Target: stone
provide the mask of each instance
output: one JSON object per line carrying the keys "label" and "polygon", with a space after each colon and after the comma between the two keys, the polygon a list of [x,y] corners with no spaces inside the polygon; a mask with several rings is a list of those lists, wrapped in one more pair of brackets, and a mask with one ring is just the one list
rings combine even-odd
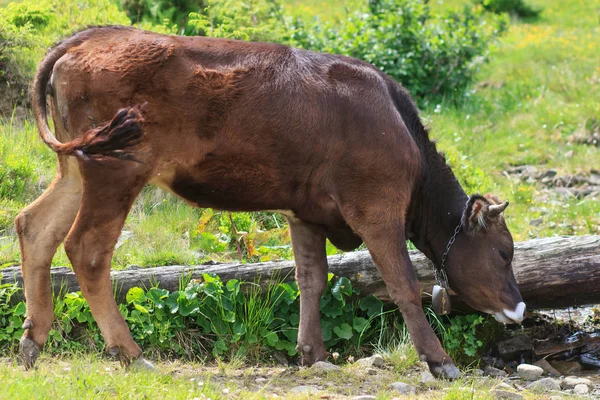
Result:
{"label": "stone", "polygon": [[422,371],[420,375],[420,383],[426,383],[435,382],[436,380],[434,376],[428,371]]}
{"label": "stone", "polygon": [[545,373],[549,375],[550,376],[561,376],[562,374],[554,368],[552,366],[546,359],[541,359],[534,363],[534,365],[539,367],[543,369]]}
{"label": "stone", "polygon": [[529,225],[534,226],[538,226],[542,224],[543,222],[543,218],[541,217],[539,218],[534,219],[529,222]]}
{"label": "stone", "polygon": [[591,353],[587,353],[582,355],[581,354],[580,360],[582,364],[588,367],[599,369],[600,367],[600,356]]}
{"label": "stone", "polygon": [[506,382],[500,382],[496,387],[496,389],[514,391],[515,387],[510,384]]}
{"label": "stone", "polygon": [[534,382],[533,382],[526,386],[526,389],[536,391],[561,391],[560,383],[555,379],[547,377],[549,378],[543,378]]}
{"label": "stone", "polygon": [[527,364],[520,364],[517,368],[517,373],[521,378],[526,380],[533,381],[539,378],[543,374],[544,370],[538,366]]}
{"label": "stone", "polygon": [[578,385],[583,384],[587,386],[591,386],[592,384],[591,380],[587,378],[578,377],[574,376],[568,376],[563,379],[561,386],[564,389],[571,389]]}
{"label": "stone", "polygon": [[490,366],[486,366],[483,371],[485,375],[492,377],[505,377],[508,375],[506,371],[496,368]]}
{"label": "stone", "polygon": [[582,370],[582,366],[577,362],[571,361],[553,361],[552,360],[551,365],[562,374],[565,375],[570,375],[581,371]]}
{"label": "stone", "polygon": [[328,362],[322,361],[316,361],[310,369],[318,373],[326,373],[336,371],[341,371],[341,367],[338,366]]}
{"label": "stone", "polygon": [[367,368],[366,371],[367,374],[372,375],[376,375],[378,371],[377,369],[373,368]]}
{"label": "stone", "polygon": [[531,341],[529,337],[525,335],[518,335],[510,339],[498,342],[496,344],[497,349],[500,356],[504,361],[509,361],[515,359],[519,359],[523,353],[530,353],[533,349]]}
{"label": "stone", "polygon": [[574,387],[573,392],[578,395],[584,395],[589,393],[589,389],[588,385],[583,384],[579,384]]}
{"label": "stone", "polygon": [[473,375],[476,377],[481,377],[485,375],[484,371],[480,369],[476,369],[473,371]]}
{"label": "stone", "polygon": [[391,384],[392,388],[402,395],[412,395],[416,394],[416,389],[414,386],[401,382],[395,382]]}
{"label": "stone", "polygon": [[522,400],[523,396],[521,394],[514,392],[505,390],[495,389],[491,391],[491,392],[495,399],[502,400]]}
{"label": "stone", "polygon": [[290,392],[294,393],[311,394],[312,394],[316,393],[320,391],[320,389],[314,386],[306,385],[299,385],[301,386],[296,386],[291,389]]}
{"label": "stone", "polygon": [[352,400],[376,400],[377,398],[376,396],[368,395],[360,395],[358,396],[352,397]]}
{"label": "stone", "polygon": [[384,360],[382,356],[376,354],[370,357],[362,358],[356,361],[355,364],[356,365],[363,368],[376,367],[380,368],[384,366]]}

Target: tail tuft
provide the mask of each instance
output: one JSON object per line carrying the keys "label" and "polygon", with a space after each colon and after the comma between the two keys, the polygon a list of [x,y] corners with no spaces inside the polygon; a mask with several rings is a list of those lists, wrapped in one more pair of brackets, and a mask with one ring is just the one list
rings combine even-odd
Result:
{"label": "tail tuft", "polygon": [[83,160],[107,158],[113,158],[125,160],[138,161],[128,149],[141,143],[143,139],[144,133],[141,125],[144,121],[139,105],[120,109],[111,121],[102,124],[84,133],[84,135],[68,143],[63,144],[62,152],[66,154],[73,155]]}

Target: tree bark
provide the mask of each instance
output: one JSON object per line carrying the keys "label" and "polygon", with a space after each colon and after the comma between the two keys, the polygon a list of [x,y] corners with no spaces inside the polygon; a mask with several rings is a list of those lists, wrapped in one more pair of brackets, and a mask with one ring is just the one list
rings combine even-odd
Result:
{"label": "tree bark", "polygon": [[[600,303],[600,236],[583,236],[579,237],[557,237],[537,239],[516,243],[513,267],[521,293],[529,309],[556,308]],[[248,264],[232,263],[193,266],[171,266],[152,268],[135,268],[111,272],[117,299],[123,300],[130,287],[138,286],[148,288],[154,285],[173,291],[178,289],[182,277],[200,278],[202,273],[215,273],[224,281],[235,279],[243,281],[257,281],[265,285],[272,279],[294,280],[294,263],[290,261]],[[359,288],[361,296],[373,294],[385,301],[390,301],[387,290],[367,251],[356,251],[328,257],[329,271],[335,275],[349,278],[355,287]],[[424,302],[429,302],[431,288],[434,283],[432,263],[419,251],[411,251],[410,256],[421,284]],[[79,286],[72,270],[63,266],[51,270],[54,293],[79,290]],[[23,282],[19,266],[2,269],[2,283]],[[459,309],[466,307],[453,295],[453,306]]]}

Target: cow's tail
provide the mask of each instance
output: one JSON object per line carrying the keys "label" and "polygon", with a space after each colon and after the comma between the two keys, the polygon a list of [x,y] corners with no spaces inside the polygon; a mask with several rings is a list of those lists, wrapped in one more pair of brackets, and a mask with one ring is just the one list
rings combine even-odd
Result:
{"label": "cow's tail", "polygon": [[117,112],[113,119],[87,131],[83,135],[65,143],[59,142],[49,127],[47,116],[46,91],[54,66],[59,59],[66,54],[69,49],[80,44],[92,35],[93,28],[79,33],[61,42],[49,51],[39,66],[34,79],[32,90],[32,104],[39,134],[44,143],[58,154],[75,156],[83,160],[94,159],[109,157],[121,159],[136,160],[127,149],[140,143],[143,138],[143,131],[141,126],[143,119],[139,106],[123,108]]}

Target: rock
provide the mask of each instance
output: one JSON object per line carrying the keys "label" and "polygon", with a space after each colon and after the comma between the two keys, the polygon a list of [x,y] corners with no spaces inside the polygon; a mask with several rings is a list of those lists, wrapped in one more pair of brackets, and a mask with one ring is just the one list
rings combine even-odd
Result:
{"label": "rock", "polygon": [[481,377],[485,375],[484,371],[480,369],[475,369],[473,372],[473,376],[477,377]]}
{"label": "rock", "polygon": [[412,395],[416,394],[416,389],[414,386],[401,382],[395,382],[391,384],[392,388],[402,395]]}
{"label": "rock", "polygon": [[314,372],[321,373],[326,373],[334,371],[341,371],[341,367],[338,366],[328,362],[322,361],[316,361],[311,368]]}
{"label": "rock", "polygon": [[541,359],[534,363],[534,365],[539,367],[543,369],[545,373],[549,375],[550,376],[561,376],[561,373],[554,368],[552,366],[546,359]]}
{"label": "rock", "polygon": [[544,370],[538,366],[527,364],[520,364],[517,368],[517,372],[519,376],[523,379],[531,381],[535,380],[543,374]]}
{"label": "rock", "polygon": [[316,393],[320,391],[320,389],[314,386],[306,385],[302,385],[294,387],[289,392],[296,393],[311,394]]}
{"label": "rock", "polygon": [[259,384],[264,383],[268,381],[268,379],[263,377],[257,377],[255,380],[256,383]]}
{"label": "rock", "polygon": [[496,386],[494,387],[495,389],[512,392],[515,392],[515,387],[510,384],[506,382],[501,382]]}
{"label": "rock", "polygon": [[578,385],[582,384],[587,386],[591,386],[592,384],[591,380],[587,378],[578,377],[574,376],[568,376],[562,381],[561,386],[564,389],[569,389],[573,388]]}
{"label": "rock", "polygon": [[368,395],[362,395],[358,396],[352,397],[352,400],[376,400],[377,398],[376,396]]}
{"label": "rock", "polygon": [[376,367],[380,368],[384,366],[384,360],[382,356],[378,355],[372,355],[374,356],[363,358],[362,358],[356,361],[355,364],[356,365],[362,368]]}
{"label": "rock", "polygon": [[435,382],[436,380],[434,376],[428,371],[422,371],[420,375],[420,383],[426,383]]}
{"label": "rock", "polygon": [[538,226],[542,224],[543,222],[543,218],[541,217],[539,218],[534,219],[529,222],[529,225],[534,226]]}
{"label": "rock", "polygon": [[553,361],[552,360],[551,365],[562,374],[565,375],[570,375],[581,371],[582,370],[582,366],[577,362],[569,361]]}
{"label": "rock", "polygon": [[586,354],[581,355],[580,360],[583,365],[593,368],[600,369],[600,357],[594,354],[590,353],[586,353]]}
{"label": "rock", "polygon": [[561,391],[560,383],[556,379],[550,378],[543,378],[534,382],[533,382],[526,386],[526,389],[530,390],[539,391]]}
{"label": "rock", "polygon": [[367,368],[366,371],[367,374],[372,375],[376,375],[378,371],[377,369],[373,368]]}
{"label": "rock", "polygon": [[489,366],[486,366],[483,371],[485,375],[493,377],[506,377],[508,374],[504,371],[500,369]]}
{"label": "rock", "polygon": [[531,341],[529,337],[525,335],[519,335],[510,339],[498,342],[496,344],[497,349],[500,356],[503,360],[507,361],[515,359],[520,359],[521,354],[531,352],[533,348]]}
{"label": "rock", "polygon": [[583,384],[579,384],[575,386],[573,390],[574,394],[583,395],[588,394],[589,390],[589,389],[588,385]]}
{"label": "rock", "polygon": [[495,399],[504,400],[522,400],[523,396],[522,395],[518,393],[505,390],[495,389],[491,391],[491,392]]}

